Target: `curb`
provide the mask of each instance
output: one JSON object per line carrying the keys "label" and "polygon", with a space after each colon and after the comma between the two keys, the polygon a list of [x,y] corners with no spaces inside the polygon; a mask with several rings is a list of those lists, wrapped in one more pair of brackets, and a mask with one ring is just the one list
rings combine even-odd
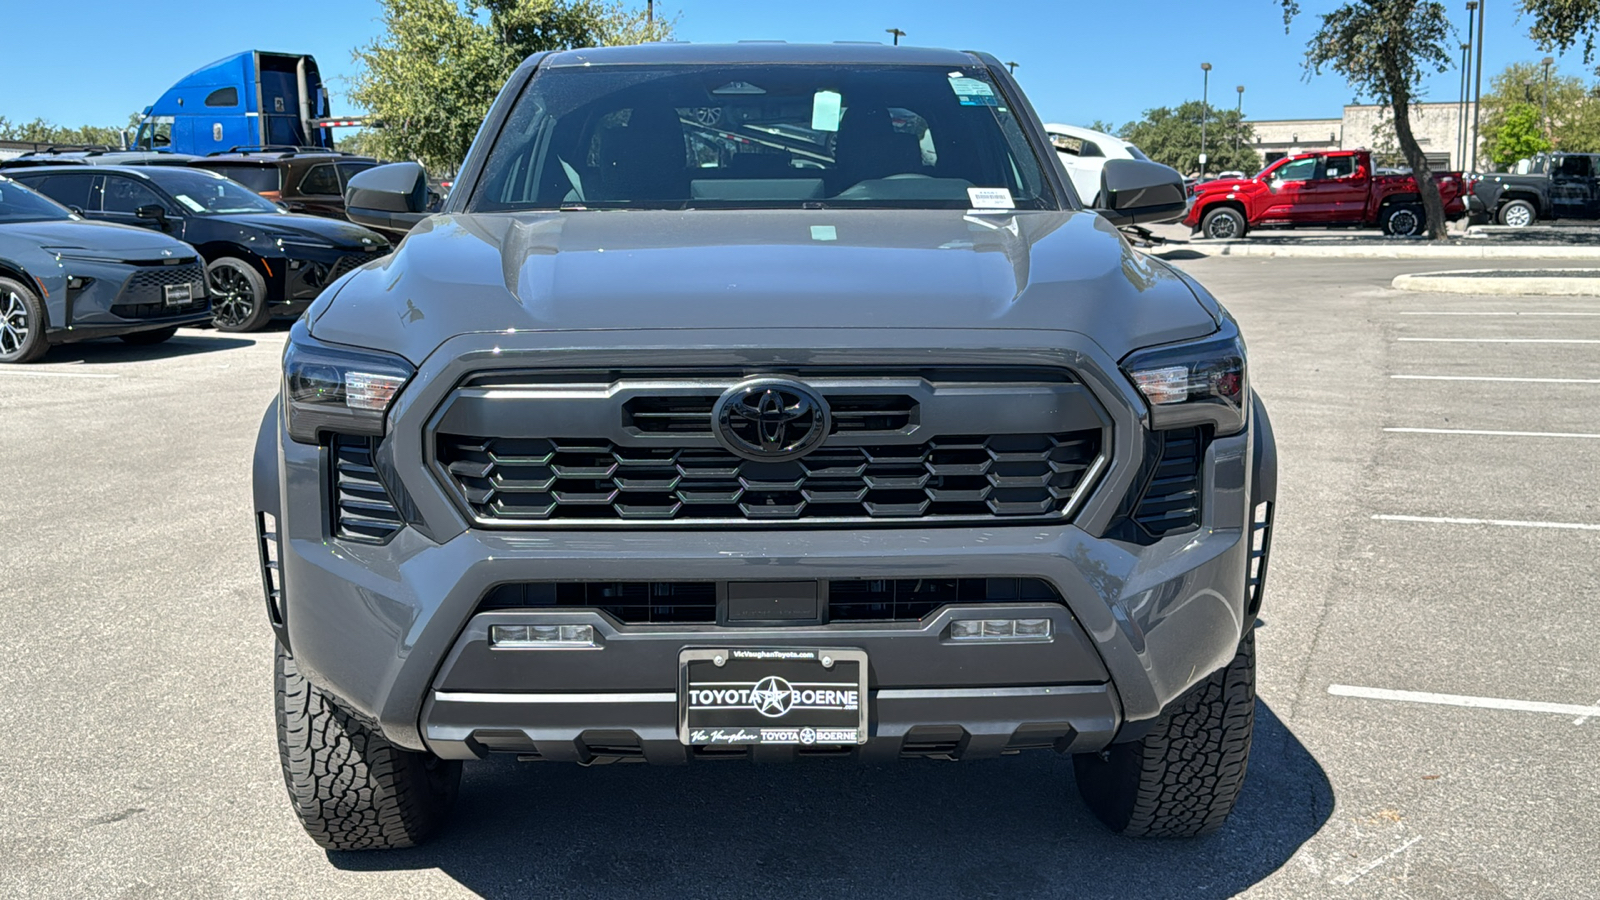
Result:
{"label": "curb", "polygon": [[[1392,287],[1399,290],[1438,293],[1453,293],[1498,296],[1536,295],[1547,296],[1600,296],[1600,277],[1575,277],[1552,274],[1521,276],[1491,277],[1467,274],[1471,272],[1492,272],[1497,270],[1469,270],[1464,271],[1398,275],[1392,282]],[[1595,269],[1553,269],[1544,271],[1550,273],[1600,271]]]}
{"label": "curb", "polygon": [[1600,260],[1600,246],[1543,245],[1539,246],[1492,246],[1432,245],[1407,241],[1393,246],[1379,245],[1333,246],[1319,245],[1265,244],[1242,242],[1208,244],[1193,242],[1165,252],[1217,257],[1360,259],[1429,260],[1580,260],[1592,262]]}

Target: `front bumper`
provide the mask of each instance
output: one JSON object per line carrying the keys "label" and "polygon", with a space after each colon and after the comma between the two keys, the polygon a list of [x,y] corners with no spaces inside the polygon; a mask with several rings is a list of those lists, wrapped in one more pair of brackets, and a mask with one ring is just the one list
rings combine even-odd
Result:
{"label": "front bumper", "polygon": [[[137,265],[116,261],[64,257],[61,261],[63,287],[59,292],[59,308],[51,308],[49,340],[54,344],[129,334],[167,327],[196,325],[209,322],[211,315],[203,269],[196,265],[173,266],[171,272],[186,272],[185,283],[191,286],[191,301],[170,307],[164,301],[163,280],[154,276],[170,274],[167,266]],[[83,285],[77,288],[71,286],[76,279]]]}
{"label": "front bumper", "polygon": [[347,247],[317,247],[286,243],[282,246],[284,257],[271,262],[282,269],[280,274],[282,289],[277,294],[276,302],[303,308],[316,298],[325,287],[355,268],[387,255],[391,248]]}

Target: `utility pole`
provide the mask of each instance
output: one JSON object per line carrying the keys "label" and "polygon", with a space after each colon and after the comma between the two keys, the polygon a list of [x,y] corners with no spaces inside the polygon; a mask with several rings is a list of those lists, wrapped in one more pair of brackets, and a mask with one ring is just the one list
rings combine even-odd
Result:
{"label": "utility pole", "polygon": [[1458,130],[1456,143],[1455,164],[1465,170],[1466,143],[1469,90],[1469,77],[1471,69],[1470,52],[1472,44],[1463,41],[1460,45],[1461,52],[1461,66],[1462,70],[1458,100]]}
{"label": "utility pole", "polygon": [[1544,121],[1546,141],[1553,145],[1553,130],[1548,111],[1548,96],[1550,68],[1554,62],[1553,57],[1547,56],[1542,59],[1544,79],[1543,94],[1541,101],[1541,114]]}
{"label": "utility pole", "polygon": [[1476,72],[1473,105],[1473,120],[1472,141],[1470,149],[1470,158],[1472,162],[1472,171],[1477,169],[1479,141],[1479,126],[1484,45],[1484,24],[1487,15],[1486,0],[1480,0],[1479,4]]}
{"label": "utility pole", "polygon": [[1202,62],[1201,67],[1203,74],[1203,89],[1200,150],[1199,159],[1199,173],[1198,180],[1204,180],[1207,162],[1206,145],[1206,131],[1208,104],[1208,91],[1209,73],[1213,66],[1208,62]]}
{"label": "utility pole", "polygon": [[1009,67],[1010,72],[1014,75],[1015,69],[1018,67],[1019,63],[1013,61],[1010,61],[1003,63]]}
{"label": "utility pole", "polygon": [[907,33],[897,28],[890,28],[885,31],[893,36],[893,45],[898,47],[898,42],[900,38],[906,36]]}
{"label": "utility pole", "polygon": [[653,29],[653,0],[647,0],[647,28]]}
{"label": "utility pole", "polygon": [[1236,88],[1238,96],[1238,102],[1236,110],[1235,139],[1235,146],[1236,156],[1240,148],[1242,133],[1242,97],[1245,90],[1245,86],[1239,84]]}

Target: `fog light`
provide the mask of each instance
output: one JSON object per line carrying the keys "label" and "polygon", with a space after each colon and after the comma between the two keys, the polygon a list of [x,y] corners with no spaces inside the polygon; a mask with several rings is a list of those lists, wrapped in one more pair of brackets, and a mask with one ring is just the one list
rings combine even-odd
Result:
{"label": "fog light", "polygon": [[963,642],[1005,642],[1050,640],[1051,624],[1049,619],[1033,618],[1029,619],[959,619],[951,622],[950,640]]}
{"label": "fog light", "polygon": [[593,625],[584,624],[568,625],[490,625],[489,641],[492,648],[499,649],[564,649],[597,647]]}

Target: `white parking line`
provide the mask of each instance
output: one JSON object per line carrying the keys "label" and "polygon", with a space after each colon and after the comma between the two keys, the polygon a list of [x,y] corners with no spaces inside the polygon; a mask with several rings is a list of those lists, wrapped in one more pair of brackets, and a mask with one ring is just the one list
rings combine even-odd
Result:
{"label": "white parking line", "polygon": [[1564,438],[1583,439],[1600,439],[1600,433],[1566,433],[1519,431],[1425,428],[1395,427],[1386,427],[1381,430],[1390,433],[1468,435]]}
{"label": "white parking line", "polygon": [[1490,317],[1600,317],[1600,312],[1543,312],[1497,311],[1490,312],[1466,311],[1411,311],[1399,313],[1404,316],[1467,316]]}
{"label": "white parking line", "polygon": [[1403,337],[1396,339],[1401,342],[1477,343],[1524,344],[1600,344],[1600,339],[1565,339],[1543,338],[1413,338]]}
{"label": "white parking line", "polygon": [[1487,709],[1545,713],[1569,716],[1590,717],[1600,715],[1600,706],[1589,706],[1486,697],[1386,689],[1333,684],[1329,686],[1328,693],[1335,696]]}
{"label": "white parking line", "polygon": [[95,373],[73,372],[18,368],[0,367],[0,375],[32,377],[51,377],[74,378],[103,379],[113,379],[120,376],[116,373]]}
{"label": "white parking line", "polygon": [[1494,526],[1593,531],[1600,531],[1600,524],[1575,523],[1452,517],[1437,517],[1383,514],[1378,514],[1371,517],[1379,521],[1463,525],[1489,525]]}
{"label": "white parking line", "polygon": [[1561,384],[1600,384],[1600,379],[1575,379],[1532,377],[1467,376],[1435,375],[1391,375],[1391,379],[1408,380],[1469,381],[1476,382],[1556,383]]}

